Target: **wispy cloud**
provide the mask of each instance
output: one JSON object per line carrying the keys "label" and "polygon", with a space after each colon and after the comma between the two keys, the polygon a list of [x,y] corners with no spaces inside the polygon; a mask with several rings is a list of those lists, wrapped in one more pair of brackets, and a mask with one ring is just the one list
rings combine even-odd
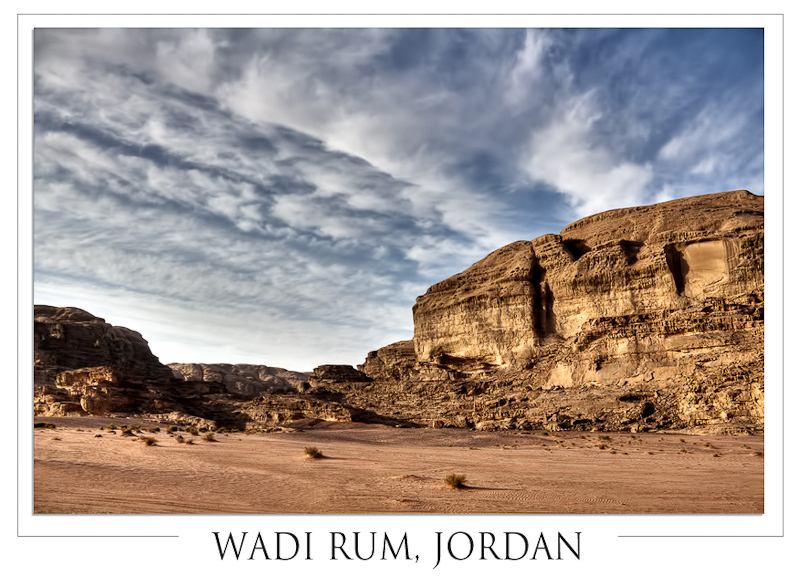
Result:
{"label": "wispy cloud", "polygon": [[[37,30],[35,36],[34,264],[36,298],[64,298],[55,304],[85,305],[89,311],[134,322],[166,361],[251,361],[305,370],[324,362],[360,362],[368,350],[411,335],[411,304],[429,285],[460,270],[503,244],[553,231],[586,213],[670,197],[746,186],[763,191],[763,61],[761,40],[754,31],[484,30],[168,30]],[[736,82],[736,98],[719,89]]]}

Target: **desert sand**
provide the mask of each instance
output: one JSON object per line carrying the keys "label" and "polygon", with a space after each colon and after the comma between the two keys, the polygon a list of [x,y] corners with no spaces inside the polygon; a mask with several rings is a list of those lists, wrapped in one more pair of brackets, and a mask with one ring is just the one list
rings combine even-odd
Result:
{"label": "desert sand", "polygon": [[[406,429],[354,423],[317,423],[284,433],[217,433],[215,442],[206,442],[196,435],[192,444],[180,443],[166,432],[170,425],[129,419],[88,418],[45,418],[36,420],[56,423],[56,429],[34,428],[34,513],[49,514],[79,513],[166,514],[407,513],[416,514],[661,513],[763,514],[763,437],[668,434],[536,431],[529,433],[481,432],[462,429]],[[155,446],[99,427],[113,423],[161,427],[161,432],[139,434],[156,438]],[[467,487],[458,490],[447,487],[443,479],[450,474],[465,474]],[[304,456],[307,445],[317,447],[325,457],[313,459]]]}

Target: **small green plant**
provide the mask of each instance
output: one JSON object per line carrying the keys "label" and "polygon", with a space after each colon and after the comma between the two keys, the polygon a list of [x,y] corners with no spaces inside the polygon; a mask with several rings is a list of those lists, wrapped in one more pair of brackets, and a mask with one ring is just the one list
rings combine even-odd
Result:
{"label": "small green plant", "polygon": [[147,446],[152,446],[157,445],[157,443],[156,439],[152,437],[142,436],[138,438]]}
{"label": "small green plant", "polygon": [[169,431],[171,432],[175,432],[179,431],[179,427],[175,425],[173,425],[169,427]]}
{"label": "small green plant", "polygon": [[444,480],[446,485],[452,489],[460,489],[465,487],[466,476],[463,474],[449,474]]}
{"label": "small green plant", "polygon": [[323,458],[323,453],[314,446],[309,446],[304,448],[305,455],[309,458]]}

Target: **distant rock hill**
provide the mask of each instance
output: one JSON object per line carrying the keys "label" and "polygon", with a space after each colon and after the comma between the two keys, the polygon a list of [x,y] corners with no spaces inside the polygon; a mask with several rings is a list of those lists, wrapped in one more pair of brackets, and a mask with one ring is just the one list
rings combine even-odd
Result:
{"label": "distant rock hill", "polygon": [[109,324],[103,319],[77,308],[59,308],[37,304],[34,308],[34,413],[44,416],[79,415],[149,415],[186,423],[238,425],[250,419],[240,411],[248,400],[264,394],[292,393],[307,385],[308,375],[273,367],[238,364],[172,364],[165,366],[151,352],[148,344],[138,332]]}
{"label": "distant rock hill", "polygon": [[262,366],[190,364],[160,365],[138,333],[112,326],[78,309],[35,308],[35,408],[40,413],[149,412],[268,428],[310,418],[378,422],[400,426],[454,426],[488,430],[691,430],[699,432],[757,433],[763,430],[764,398],[764,240],[763,197],[736,191],[600,213],[567,226],[559,235],[552,234],[502,247],[464,271],[431,287],[414,305],[414,338],[370,352],[358,372],[350,366],[322,365],[310,376]]}

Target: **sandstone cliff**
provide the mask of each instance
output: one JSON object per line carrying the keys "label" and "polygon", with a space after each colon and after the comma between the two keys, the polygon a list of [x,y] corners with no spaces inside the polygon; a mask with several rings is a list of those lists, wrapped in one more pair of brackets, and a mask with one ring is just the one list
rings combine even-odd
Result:
{"label": "sandstone cliff", "polygon": [[173,376],[181,381],[196,382],[214,382],[222,384],[228,393],[254,397],[266,393],[288,392],[305,389],[308,378],[307,374],[261,365],[235,364],[237,365],[223,364],[172,363],[167,365],[172,369]]}
{"label": "sandstone cliff", "polygon": [[171,380],[172,374],[151,352],[147,343],[138,332],[121,327],[112,326],[103,320],[77,308],[60,308],[38,305],[34,307],[34,412],[45,415],[92,414],[139,411],[146,408],[152,411],[170,411],[175,404],[153,390]]}
{"label": "sandstone cliff", "polygon": [[463,272],[431,287],[415,304],[413,351],[408,341],[371,353],[362,368],[373,379],[442,382],[463,382],[469,401],[455,394],[437,420],[457,426],[466,419],[486,426],[515,427],[523,426],[624,428],[629,427],[759,429],[763,424],[763,308],[764,304],[763,199],[743,190],[671,201],[651,206],[614,210],[582,219],[559,233],[504,246]]}

